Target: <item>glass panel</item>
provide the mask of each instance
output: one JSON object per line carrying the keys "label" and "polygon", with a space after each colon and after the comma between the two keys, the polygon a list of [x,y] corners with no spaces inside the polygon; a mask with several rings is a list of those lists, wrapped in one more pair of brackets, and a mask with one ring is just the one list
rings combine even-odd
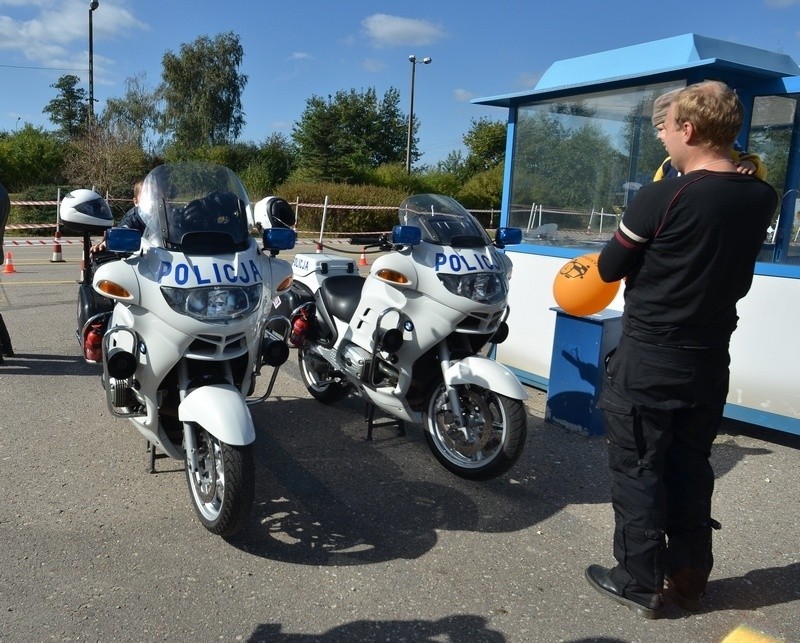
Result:
{"label": "glass panel", "polygon": [[613,233],[628,202],[642,185],[649,183],[666,155],[651,121],[654,98],[672,89],[684,86],[683,82],[646,86],[584,95],[520,106],[517,111],[511,184],[511,202],[508,225],[523,228],[524,241],[534,244],[592,248],[603,244]]}
{"label": "glass panel", "polygon": [[797,242],[799,230],[800,202],[797,186],[787,185],[787,172],[796,111],[796,99],[788,96],[762,96],[755,98],[748,147],[748,151],[759,155],[767,170],[766,180],[782,195],[782,203],[776,211],[768,233],[764,249],[759,257],[760,261],[771,262],[776,260],[775,243],[779,238],[777,232],[780,216],[786,217],[786,222],[781,221],[780,226],[784,232],[782,247],[777,254],[778,260],[784,263],[800,264],[800,247]]}

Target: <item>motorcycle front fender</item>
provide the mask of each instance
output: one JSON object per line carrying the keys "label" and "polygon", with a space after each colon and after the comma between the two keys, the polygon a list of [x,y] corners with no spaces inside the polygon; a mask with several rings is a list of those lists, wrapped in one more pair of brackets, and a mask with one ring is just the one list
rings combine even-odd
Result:
{"label": "motorcycle front fender", "polygon": [[230,445],[243,446],[255,441],[255,430],[253,421],[242,393],[232,385],[224,384],[216,384],[197,388],[188,393],[178,408],[178,417],[183,422],[194,422],[200,425],[220,441]]}
{"label": "motorcycle front fender", "polygon": [[523,400],[529,396],[512,372],[505,366],[484,356],[474,355],[455,362],[445,371],[444,377],[445,383],[449,386],[468,384],[474,384],[512,399]]}

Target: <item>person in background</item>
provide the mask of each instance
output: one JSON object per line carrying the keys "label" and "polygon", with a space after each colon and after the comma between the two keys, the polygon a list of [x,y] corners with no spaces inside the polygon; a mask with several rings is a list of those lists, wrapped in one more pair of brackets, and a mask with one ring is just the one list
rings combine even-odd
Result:
{"label": "person in background", "polygon": [[[5,227],[7,223],[10,212],[10,197],[5,187],[0,183],[0,252],[2,252]],[[10,337],[8,330],[0,313],[0,365],[4,362],[3,356],[13,356],[14,354]]]}
{"label": "person in background", "polygon": [[[131,228],[141,232],[145,230],[145,225],[139,213],[139,199],[144,181],[137,181],[133,187],[133,205],[125,214],[120,221],[117,227]],[[91,246],[91,255],[106,250],[107,248],[105,236],[99,243]]]}
{"label": "person in background", "polygon": [[710,513],[715,477],[708,458],[722,419],[729,383],[729,340],[738,322],[736,304],[750,289],[757,255],[778,202],[777,193],[768,183],[740,171],[729,153],[743,123],[743,108],[735,93],[722,82],[707,81],[684,88],[670,102],[660,136],[680,177],[643,186],[624,214],[618,229],[599,254],[598,270],[606,283],[626,278],[621,338],[616,348],[606,357],[604,379],[597,406],[603,410],[612,483],[611,496],[615,519],[613,550],[617,565],[609,569],[593,563],[585,571],[586,580],[596,591],[647,618],[658,618],[665,599],[689,611],[699,611],[713,563],[712,530],[720,527]]}
{"label": "person in background", "polygon": [[[745,152],[734,142],[731,153],[731,158],[736,166],[738,172],[746,174],[752,174],[765,181],[767,171],[765,166],[758,155]],[[652,123],[658,132],[658,138],[662,140],[663,125],[668,107],[674,98],[681,89],[676,89],[661,95],[654,100],[653,107]],[[657,181],[678,176],[679,172],[671,163],[671,158],[667,157],[655,172],[653,181]]]}

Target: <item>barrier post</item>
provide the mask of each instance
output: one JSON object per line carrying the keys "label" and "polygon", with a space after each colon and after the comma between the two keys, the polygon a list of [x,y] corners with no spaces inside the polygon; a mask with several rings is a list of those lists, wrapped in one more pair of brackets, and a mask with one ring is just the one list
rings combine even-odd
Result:
{"label": "barrier post", "polygon": [[324,199],[323,210],[320,231],[319,240],[317,244],[317,248],[316,252],[321,254],[322,250],[322,243],[327,214],[329,196],[327,194]]}

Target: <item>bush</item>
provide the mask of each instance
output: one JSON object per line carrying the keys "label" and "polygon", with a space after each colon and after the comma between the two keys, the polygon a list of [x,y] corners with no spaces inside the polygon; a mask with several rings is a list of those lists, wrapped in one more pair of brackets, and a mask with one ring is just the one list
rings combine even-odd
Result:
{"label": "bush", "polygon": [[[325,224],[325,232],[377,232],[390,230],[397,222],[397,207],[409,193],[403,190],[371,185],[355,185],[321,182],[295,181],[290,180],[279,187],[275,194],[293,204],[299,199],[300,203],[316,204],[320,207],[299,207],[297,214],[297,229],[305,231],[320,231],[322,223],[323,207],[326,195],[328,198],[329,208]],[[360,209],[342,209],[329,207],[341,205],[370,206],[387,206],[386,210]]]}
{"label": "bush", "polygon": [[[36,224],[49,227],[54,231],[57,218],[57,205],[35,206],[20,206],[12,205],[7,225],[18,224]],[[31,187],[19,193],[11,195],[11,201],[57,201],[59,185],[41,185]],[[51,232],[43,228],[27,230],[17,230],[11,231],[14,236],[40,236]],[[61,198],[69,191],[69,187],[61,186]]]}

